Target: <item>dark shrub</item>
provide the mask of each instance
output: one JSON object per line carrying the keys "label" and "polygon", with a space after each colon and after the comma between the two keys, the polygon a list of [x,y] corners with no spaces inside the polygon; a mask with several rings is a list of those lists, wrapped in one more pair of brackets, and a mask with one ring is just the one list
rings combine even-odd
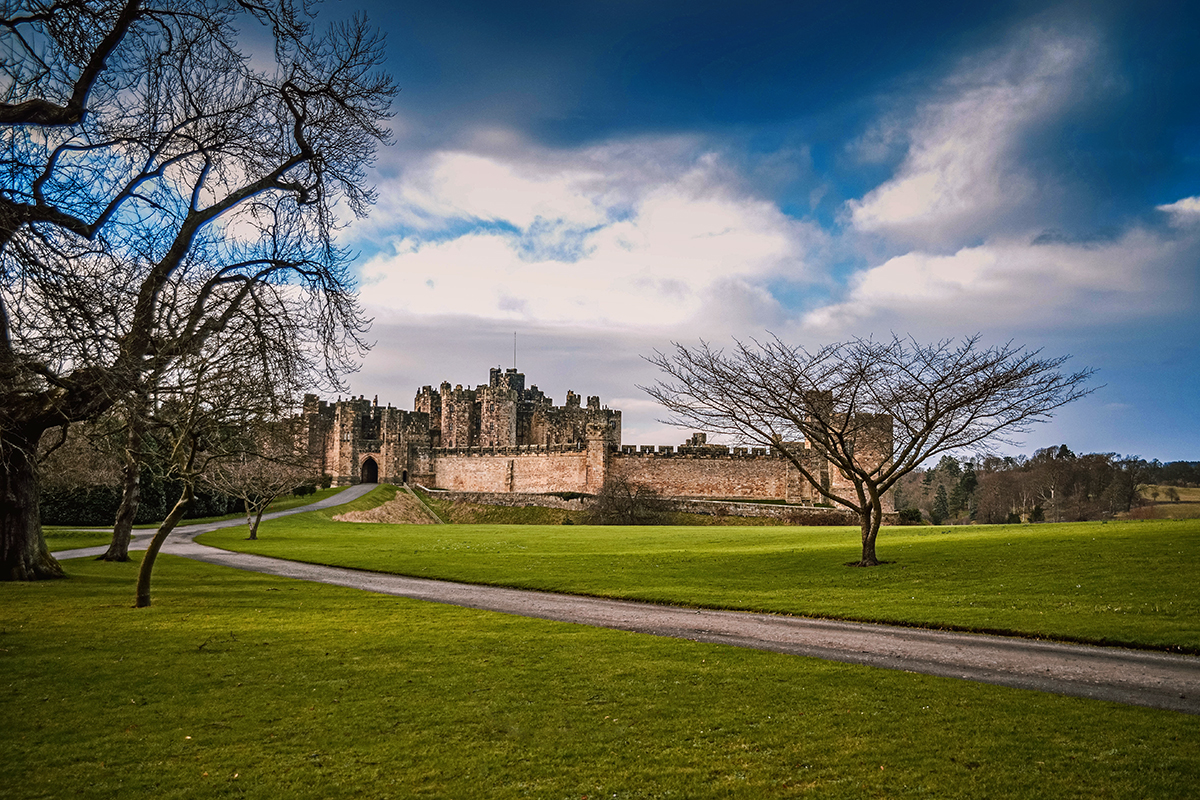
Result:
{"label": "dark shrub", "polygon": [[653,488],[630,482],[624,478],[610,475],[605,481],[588,510],[586,522],[590,524],[607,525],[645,525],[658,523],[661,518],[661,510],[659,506],[659,495]]}
{"label": "dark shrub", "polygon": [[101,486],[75,488],[71,490],[61,490],[43,493],[40,500],[40,511],[42,524],[47,525],[91,526],[99,527],[113,524],[121,496],[121,490],[115,487]]}
{"label": "dark shrub", "polygon": [[804,526],[839,526],[856,524],[857,519],[848,514],[826,508],[813,508],[812,510],[804,509],[789,510],[783,518],[789,525]]}

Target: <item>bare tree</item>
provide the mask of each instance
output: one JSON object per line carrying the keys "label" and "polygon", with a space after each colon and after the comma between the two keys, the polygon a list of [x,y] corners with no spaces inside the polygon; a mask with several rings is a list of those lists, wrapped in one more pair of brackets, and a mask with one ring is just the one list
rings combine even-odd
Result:
{"label": "bare tree", "polygon": [[[249,352],[265,337],[286,338],[310,376],[335,384],[363,351],[365,324],[348,270],[348,255],[333,242],[340,210],[362,215],[374,198],[363,182],[377,145],[389,138],[385,125],[394,86],[379,70],[382,42],[362,18],[316,33],[303,3],[180,0],[159,4],[137,0],[31,0],[0,11],[0,166],[6,175],[0,198],[0,579],[23,580],[61,576],[41,537],[36,450],[43,431],[100,414],[127,400],[133,421],[143,418],[160,382],[241,318]],[[274,44],[251,58],[239,49],[238,24],[256,25]]]}
{"label": "bare tree", "polygon": [[651,487],[632,482],[621,476],[609,475],[588,507],[586,519],[587,524],[606,525],[642,525],[651,524],[661,516],[658,492]]}
{"label": "bare tree", "polygon": [[256,420],[248,429],[240,433],[241,445],[224,458],[214,459],[200,477],[201,481],[218,491],[241,500],[245,511],[249,533],[248,539],[255,541],[264,510],[279,496],[293,490],[305,482],[316,479],[315,466],[305,447],[298,446],[294,428],[287,420]]}
{"label": "bare tree", "polygon": [[[1056,409],[1091,392],[1083,386],[1094,371],[1060,372],[1068,357],[1042,358],[1040,353],[1011,345],[983,348],[977,334],[960,342],[947,340],[928,345],[895,336],[885,341],[857,338],[810,350],[785,344],[777,338],[736,344],[728,353],[703,342],[691,348],[676,344],[673,352],[648,358],[668,376],[645,390],[671,411],[670,424],[731,434],[741,439],[768,445],[788,459],[823,496],[860,514],[862,545],[860,566],[877,566],[876,543],[883,512],[881,498],[904,475],[939,453],[1002,442],[1044,420]],[[849,491],[838,490],[822,478],[820,467],[826,463],[847,478]]]}
{"label": "bare tree", "polygon": [[40,468],[46,472],[42,486],[52,491],[67,491],[90,486],[117,487],[121,480],[121,462],[115,446],[114,420],[102,418],[91,422],[48,431],[41,443]]}
{"label": "bare tree", "polygon": [[[204,352],[186,358],[161,380],[152,399],[147,420],[165,449],[169,475],[182,485],[179,499],[153,536],[139,568],[136,607],[149,607],[151,579],[158,553],[195,498],[197,484],[217,465],[239,458],[248,451],[249,439],[257,432],[271,429],[289,410],[285,402],[296,387],[289,381],[294,353],[285,343],[276,341],[274,348],[248,350],[243,346],[245,319],[240,324],[207,341]],[[261,442],[254,447],[266,449]]]}

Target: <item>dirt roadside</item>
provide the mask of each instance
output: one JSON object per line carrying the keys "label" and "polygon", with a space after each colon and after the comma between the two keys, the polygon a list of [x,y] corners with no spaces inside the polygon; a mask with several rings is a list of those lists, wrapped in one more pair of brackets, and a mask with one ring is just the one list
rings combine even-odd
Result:
{"label": "dirt roadside", "polygon": [[399,491],[392,499],[383,504],[367,510],[347,512],[333,516],[333,520],[340,522],[355,522],[401,524],[430,524],[434,522],[426,511],[415,498],[403,491]]}

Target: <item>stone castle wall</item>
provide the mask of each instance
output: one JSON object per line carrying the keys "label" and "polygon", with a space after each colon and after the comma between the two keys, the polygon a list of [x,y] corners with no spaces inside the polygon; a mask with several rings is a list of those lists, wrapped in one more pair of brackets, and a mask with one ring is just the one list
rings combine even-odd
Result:
{"label": "stone castle wall", "polygon": [[[700,499],[713,498],[778,501],[806,506],[827,502],[787,459],[780,455],[762,450],[755,454],[711,448],[702,453],[682,453],[667,447],[645,447],[645,451],[623,452],[595,439],[586,446],[563,448],[479,448],[467,450],[442,449],[434,452],[432,488],[458,492],[546,494],[556,492],[596,493],[607,477],[619,477],[636,484],[652,487],[663,497]],[[840,476],[830,483],[835,490],[847,490],[850,483]]]}
{"label": "stone castle wall", "polygon": [[612,454],[609,473],[635,484],[651,486],[663,496],[705,498],[741,498],[761,500],[789,500],[789,471],[796,471],[787,460],[766,455],[750,456],[717,455],[639,454]]}
{"label": "stone castle wall", "polygon": [[589,480],[587,451],[582,449],[556,448],[539,452],[511,453],[484,451],[436,451],[433,458],[434,488],[464,492],[509,492],[542,494],[551,492],[588,491]]}

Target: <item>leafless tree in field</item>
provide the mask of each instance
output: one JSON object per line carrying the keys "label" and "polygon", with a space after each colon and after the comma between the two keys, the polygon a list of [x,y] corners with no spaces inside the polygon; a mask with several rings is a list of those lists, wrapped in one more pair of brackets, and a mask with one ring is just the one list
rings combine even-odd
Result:
{"label": "leafless tree in field", "polygon": [[587,524],[607,525],[642,525],[651,524],[662,516],[659,504],[659,493],[651,487],[634,483],[623,477],[609,475],[606,479],[588,508],[586,519]]}
{"label": "leafless tree in field", "polygon": [[288,401],[297,387],[288,381],[294,351],[283,341],[265,340],[259,350],[245,349],[247,319],[237,319],[230,328],[209,339],[201,353],[185,357],[171,372],[161,377],[147,408],[145,420],[162,449],[168,475],[182,486],[180,497],[153,537],[140,564],[136,606],[150,606],[150,583],[158,552],[193,502],[198,483],[207,482],[220,489],[218,479],[207,480],[225,465],[249,455],[267,455],[283,463],[286,457],[294,465],[303,464],[303,457],[296,455],[296,443],[283,432],[273,437],[263,432],[286,429],[288,413],[294,409]]}
{"label": "leafless tree in field", "polygon": [[[317,31],[305,5],[285,0],[173,0],[169,3],[110,0],[28,0],[0,10],[0,170],[0,361],[0,580],[29,580],[62,575],[41,537],[36,452],[43,431],[96,416],[121,402],[133,423],[145,419],[158,385],[240,320],[246,355],[275,358],[260,342],[287,340],[296,355],[290,363],[309,377],[335,384],[363,352],[366,327],[344,251],[335,244],[339,213],[364,214],[374,197],[364,180],[378,144],[385,142],[393,82],[378,70],[383,44],[363,18]],[[237,30],[251,30],[270,43],[265,52],[241,50]],[[144,429],[130,427],[130,450],[136,453]]]}
{"label": "leafless tree in field", "polygon": [[[935,454],[1005,442],[1050,417],[1053,411],[1091,392],[1083,385],[1094,371],[1061,372],[1068,357],[1042,358],[1040,352],[1011,345],[983,347],[977,334],[960,341],[946,340],[927,345],[897,336],[881,341],[861,337],[811,350],[787,345],[774,336],[763,341],[738,342],[727,352],[702,342],[696,347],[679,346],[649,358],[667,377],[645,390],[670,411],[669,424],[729,434],[741,440],[768,445],[788,459],[823,496],[858,513],[861,523],[862,549],[860,566],[877,566],[876,543],[882,516],[881,498],[903,476]],[[838,491],[822,480],[815,465],[825,460],[846,477],[853,491]]]}
{"label": "leafless tree in field", "polygon": [[248,539],[255,540],[264,511],[276,498],[317,477],[315,466],[305,446],[298,445],[292,420],[256,420],[236,435],[241,444],[225,457],[214,459],[200,477],[201,481],[213,489],[242,501],[249,530]]}

